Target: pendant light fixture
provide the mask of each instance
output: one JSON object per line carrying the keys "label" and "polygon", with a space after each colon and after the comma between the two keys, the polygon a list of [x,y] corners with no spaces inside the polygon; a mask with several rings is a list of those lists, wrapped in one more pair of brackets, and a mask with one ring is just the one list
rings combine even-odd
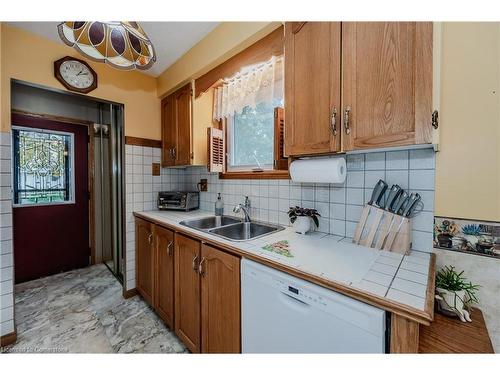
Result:
{"label": "pendant light fixture", "polygon": [[117,21],[107,22],[89,21],[91,22],[77,21],[66,21],[58,24],[58,32],[63,42],[69,46],[73,47],[83,55],[94,61],[104,62],[118,69],[127,70],[131,70],[135,69],[146,70],[150,68],[156,61],[156,56],[154,48],[151,42],[142,28],[137,22],[123,22]]}

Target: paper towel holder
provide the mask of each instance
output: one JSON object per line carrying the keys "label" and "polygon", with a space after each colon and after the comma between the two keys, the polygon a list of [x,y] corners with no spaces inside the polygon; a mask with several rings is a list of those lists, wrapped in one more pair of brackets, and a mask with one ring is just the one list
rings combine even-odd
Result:
{"label": "paper towel holder", "polygon": [[325,156],[321,157],[306,157],[293,160],[290,164],[290,174],[291,180],[295,182],[312,183],[324,183],[343,184],[346,178],[347,170],[345,157],[337,156]]}

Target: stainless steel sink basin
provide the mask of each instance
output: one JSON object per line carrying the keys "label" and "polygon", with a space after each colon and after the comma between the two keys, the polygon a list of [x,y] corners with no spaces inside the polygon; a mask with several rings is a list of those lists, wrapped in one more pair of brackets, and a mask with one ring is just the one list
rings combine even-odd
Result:
{"label": "stainless steel sink basin", "polygon": [[283,227],[275,225],[252,222],[248,223],[242,222],[241,223],[229,225],[222,227],[212,229],[207,232],[216,235],[235,241],[242,241],[254,239],[259,237],[279,231],[284,229]]}
{"label": "stainless steel sink basin", "polygon": [[284,227],[276,225],[254,222],[246,223],[237,218],[228,216],[223,216],[219,218],[215,216],[208,217],[182,221],[180,224],[190,228],[202,231],[227,239],[234,241],[242,241],[249,240],[264,236],[284,229]]}
{"label": "stainless steel sink basin", "polygon": [[212,215],[211,217],[207,217],[198,219],[186,220],[181,222],[180,224],[194,229],[202,230],[206,230],[214,228],[221,227],[226,225],[240,223],[241,219],[236,218],[228,216],[217,217]]}

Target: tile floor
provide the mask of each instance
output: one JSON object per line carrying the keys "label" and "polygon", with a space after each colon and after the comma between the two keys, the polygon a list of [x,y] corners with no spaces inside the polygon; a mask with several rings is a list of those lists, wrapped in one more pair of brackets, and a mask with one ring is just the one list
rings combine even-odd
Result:
{"label": "tile floor", "polygon": [[148,305],[138,296],[125,300],[122,296],[122,286],[104,265],[97,265],[15,285],[15,315],[18,339],[15,344],[2,349],[7,352],[98,353],[183,353],[188,352],[175,334],[167,328]]}

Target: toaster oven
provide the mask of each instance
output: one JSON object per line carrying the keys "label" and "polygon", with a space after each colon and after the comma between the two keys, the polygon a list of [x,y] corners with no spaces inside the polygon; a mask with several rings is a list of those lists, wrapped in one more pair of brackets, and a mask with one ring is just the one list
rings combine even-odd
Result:
{"label": "toaster oven", "polygon": [[176,210],[187,211],[194,210],[199,208],[199,192],[195,191],[189,191],[185,192],[179,191],[173,192],[158,192],[158,198],[157,205],[159,210]]}

